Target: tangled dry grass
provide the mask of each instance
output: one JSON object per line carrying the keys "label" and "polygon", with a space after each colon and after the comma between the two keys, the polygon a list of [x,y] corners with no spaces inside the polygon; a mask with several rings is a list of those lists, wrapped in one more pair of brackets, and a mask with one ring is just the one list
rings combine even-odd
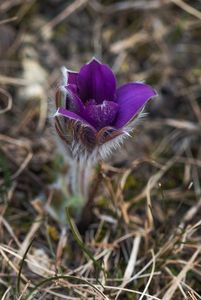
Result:
{"label": "tangled dry grass", "polygon": [[[39,1],[35,0],[8,0],[0,2],[1,16],[0,27],[0,174],[0,295],[2,300],[15,299],[154,299],[162,300],[201,299],[201,149],[200,144],[201,122],[201,38],[201,1],[167,0],[99,1],[79,0],[74,1],[54,0]],[[101,58],[112,67],[121,82],[143,80],[153,85],[159,93],[158,99],[148,105],[149,114],[137,130],[133,138],[106,163],[101,164],[101,180],[94,190],[92,203],[78,228],[80,233],[78,244],[70,229],[61,228],[46,210],[46,205],[51,202],[54,192],[51,188],[51,183],[66,170],[62,156],[57,153],[53,134],[48,122],[48,102],[59,76],[59,69],[63,64],[74,70],[94,55]]]}

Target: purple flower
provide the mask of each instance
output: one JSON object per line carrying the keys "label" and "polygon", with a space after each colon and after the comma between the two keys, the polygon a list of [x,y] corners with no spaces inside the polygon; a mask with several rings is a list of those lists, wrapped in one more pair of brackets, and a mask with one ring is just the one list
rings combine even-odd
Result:
{"label": "purple flower", "polygon": [[139,82],[134,82],[125,84],[117,88],[116,83],[116,79],[111,69],[106,65],[93,58],[90,62],[86,64],[77,72],[64,69],[63,83],[58,89],[56,95],[56,105],[57,111],[55,115],[55,127],[60,137],[70,149],[74,158],[81,159],[86,159],[90,158],[93,160],[99,157],[105,157],[115,147],[121,142],[124,137],[129,135],[129,132],[133,130],[136,120],[147,101],[157,94],[152,87],[146,84]]}

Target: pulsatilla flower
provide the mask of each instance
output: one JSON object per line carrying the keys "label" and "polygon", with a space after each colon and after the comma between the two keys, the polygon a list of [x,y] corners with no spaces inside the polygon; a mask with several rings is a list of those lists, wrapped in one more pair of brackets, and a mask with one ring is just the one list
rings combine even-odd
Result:
{"label": "pulsatilla flower", "polygon": [[73,158],[84,161],[90,159],[94,161],[100,158],[104,158],[115,148],[119,145],[124,138],[129,135],[129,132],[133,130],[140,113],[147,101],[157,94],[152,87],[146,84],[139,82],[133,82],[125,84],[117,88],[116,79],[111,69],[106,65],[101,63],[94,58],[82,67],[79,72],[71,71],[63,68],[63,80],[62,85],[58,87],[56,94],[56,106],[57,110],[54,116],[55,122],[55,127],[60,137],[71,151]]}

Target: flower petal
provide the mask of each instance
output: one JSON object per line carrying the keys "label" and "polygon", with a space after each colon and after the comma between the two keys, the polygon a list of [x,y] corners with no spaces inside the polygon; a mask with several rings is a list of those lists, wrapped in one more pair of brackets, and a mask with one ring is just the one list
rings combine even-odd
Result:
{"label": "flower petal", "polygon": [[76,86],[77,82],[78,72],[70,71],[72,70],[67,70],[68,75],[67,76],[68,80],[67,81],[68,84],[75,84]]}
{"label": "flower petal", "polygon": [[77,94],[78,94],[78,92],[77,85],[73,84],[67,84],[69,85],[65,86],[66,89],[71,91],[72,93]]}
{"label": "flower petal", "polygon": [[55,117],[60,116],[64,117],[68,119],[78,121],[94,130],[95,131],[97,130],[83,118],[75,113],[66,109],[62,107],[59,107],[55,115],[54,115]]}
{"label": "flower petal", "polygon": [[156,95],[156,93],[152,87],[142,83],[137,82],[133,83],[129,83],[124,85],[117,89],[117,102],[119,105],[119,109],[118,113],[117,118],[113,126],[117,128],[120,128],[130,121],[138,112],[145,104],[150,98]]}
{"label": "flower petal", "polygon": [[66,103],[65,107],[66,109],[79,115],[82,115],[84,111],[84,106],[82,102],[78,96],[76,94],[76,90],[75,92],[74,86],[75,85],[71,84],[67,86],[66,87]]}
{"label": "flower petal", "polygon": [[114,121],[118,111],[119,105],[116,103],[112,101],[104,101],[103,103],[98,105],[90,104],[86,106],[85,111],[85,118],[98,130],[106,126],[107,126],[111,125]]}
{"label": "flower petal", "polygon": [[79,160],[82,159],[86,159],[93,151],[96,146],[96,134],[97,132],[94,127],[93,127],[78,115],[63,108],[59,108],[56,113],[54,117],[55,121],[55,128],[58,134],[62,140],[66,145],[70,146],[71,152],[74,158]]}
{"label": "flower petal", "polygon": [[77,82],[81,99],[85,102],[88,100],[95,99],[96,103],[100,104],[101,103],[105,100],[111,101],[114,100],[116,85],[116,80],[114,75],[111,69],[106,65],[101,63],[95,59],[92,60],[92,61],[82,67],[78,75]]}
{"label": "flower petal", "polygon": [[115,151],[116,151],[119,146],[123,143],[124,139],[128,137],[128,135],[125,131],[120,129],[116,129],[112,127],[105,127],[103,128],[97,132],[96,137],[97,144],[99,145],[98,150],[98,159],[105,159]]}
{"label": "flower petal", "polygon": [[113,127],[109,126],[108,126],[101,128],[96,134],[96,138],[98,145],[102,145],[110,141],[111,141],[117,137],[125,133],[123,132],[125,131],[120,130],[122,129],[117,129]]}

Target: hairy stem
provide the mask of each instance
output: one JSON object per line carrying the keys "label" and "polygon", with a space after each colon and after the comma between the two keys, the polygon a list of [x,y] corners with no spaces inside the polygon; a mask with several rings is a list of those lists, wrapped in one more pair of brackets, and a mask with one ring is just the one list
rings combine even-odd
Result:
{"label": "hairy stem", "polygon": [[91,178],[93,174],[93,168],[91,164],[89,163],[83,164],[82,162],[74,160],[71,164],[70,167],[68,179],[69,189],[72,195],[72,197],[77,197],[81,198],[83,203],[80,203],[84,206],[87,201],[88,201]]}

